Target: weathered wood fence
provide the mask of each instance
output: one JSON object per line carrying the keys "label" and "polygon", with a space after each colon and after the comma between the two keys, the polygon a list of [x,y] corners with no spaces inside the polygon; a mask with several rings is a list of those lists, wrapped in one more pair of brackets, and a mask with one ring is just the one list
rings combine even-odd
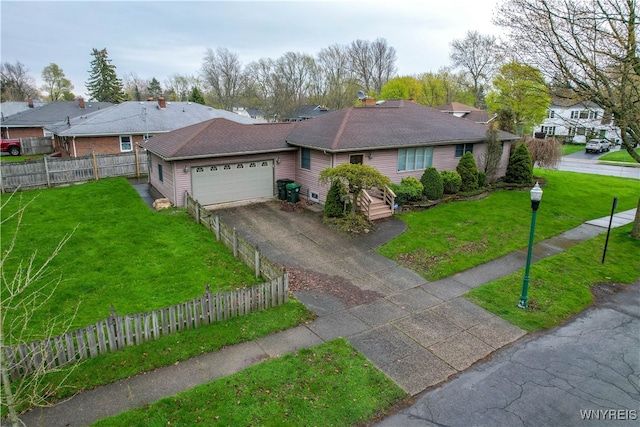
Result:
{"label": "weathered wood fence", "polygon": [[20,138],[22,153],[26,155],[45,154],[51,153],[54,151],[51,137],[31,137],[27,138]]}
{"label": "weathered wood fence", "polygon": [[206,226],[210,231],[216,235],[216,239],[224,244],[233,251],[234,256],[238,258],[255,271],[257,277],[261,276],[271,280],[284,274],[283,269],[272,263],[259,251],[259,248],[255,248],[239,235],[234,227],[230,227],[222,222],[218,214],[213,214],[201,205],[185,191],[185,207],[188,213],[199,223]]}
{"label": "weathered wood fence", "polygon": [[148,173],[147,156],[146,150],[135,150],[134,152],[109,155],[95,155],[73,158],[46,157],[22,162],[0,162],[0,180],[2,192],[11,191],[17,189],[28,189],[46,187],[111,177],[135,177]]}
{"label": "weathered wood fence", "polygon": [[187,194],[186,203],[187,211],[200,223],[208,227],[238,258],[255,271],[256,277],[265,277],[268,282],[250,287],[224,292],[212,293],[208,285],[204,296],[169,307],[145,313],[117,316],[112,306],[109,317],[94,324],[50,339],[14,346],[7,346],[2,349],[13,382],[32,373],[69,365],[76,362],[144,343],[179,331],[197,328],[203,325],[268,309],[288,302],[289,296],[288,275],[284,269],[272,263],[255,248],[238,235],[236,229],[224,224],[217,215],[213,215]]}

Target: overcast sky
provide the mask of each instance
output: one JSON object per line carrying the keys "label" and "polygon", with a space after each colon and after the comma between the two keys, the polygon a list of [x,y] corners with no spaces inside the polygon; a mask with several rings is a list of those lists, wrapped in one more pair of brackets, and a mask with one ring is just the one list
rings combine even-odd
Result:
{"label": "overcast sky", "polygon": [[276,59],[291,51],[316,55],[321,49],[334,44],[347,45],[358,39],[373,41],[378,38],[385,38],[389,46],[396,48],[398,73],[403,76],[432,71],[449,64],[450,41],[462,39],[469,30],[499,36],[500,30],[491,24],[491,16],[498,0],[365,0],[312,2],[308,1],[120,1],[12,1],[0,0],[1,28],[1,62],[23,62],[40,87],[43,67],[55,62],[75,86],[73,92],[78,95],[85,94],[92,49],[106,48],[120,78],[132,72],[145,79],[156,77],[162,84],[168,76],[176,73],[198,75],[207,48],[226,48],[237,55],[244,66],[261,58]]}

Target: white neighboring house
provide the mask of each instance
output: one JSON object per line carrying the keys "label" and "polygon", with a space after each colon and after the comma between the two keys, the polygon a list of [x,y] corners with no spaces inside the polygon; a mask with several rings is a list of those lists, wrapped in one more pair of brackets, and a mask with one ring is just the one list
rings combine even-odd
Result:
{"label": "white neighboring house", "polygon": [[606,114],[603,108],[591,102],[581,102],[558,100],[557,99],[552,101],[547,113],[547,117],[542,124],[535,128],[533,132],[564,138],[567,142],[580,143],[584,143],[591,138],[608,139],[611,143],[620,144],[620,130],[614,124],[611,116]]}

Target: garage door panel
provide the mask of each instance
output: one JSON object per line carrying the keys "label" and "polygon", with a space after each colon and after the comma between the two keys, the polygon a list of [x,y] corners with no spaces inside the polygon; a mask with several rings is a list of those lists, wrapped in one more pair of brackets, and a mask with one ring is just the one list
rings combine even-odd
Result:
{"label": "garage door panel", "polygon": [[273,160],[231,163],[196,167],[191,168],[192,174],[192,190],[194,198],[202,204],[211,204],[222,203],[273,196],[274,187],[273,180]]}

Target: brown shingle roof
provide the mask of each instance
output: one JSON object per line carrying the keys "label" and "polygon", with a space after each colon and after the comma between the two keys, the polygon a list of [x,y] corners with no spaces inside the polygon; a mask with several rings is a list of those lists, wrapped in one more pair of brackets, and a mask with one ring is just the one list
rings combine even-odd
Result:
{"label": "brown shingle roof", "polygon": [[241,124],[225,119],[217,118],[179,129],[165,134],[157,135],[148,140],[144,145],[146,149],[168,160],[254,153],[258,152],[281,151],[290,148],[286,141],[286,136],[295,125],[292,123],[248,124]]}
{"label": "brown shingle roof", "polygon": [[[485,125],[461,119],[433,108],[407,101],[391,101],[368,107],[353,107],[329,113],[308,121],[297,123],[294,130],[288,135],[287,140],[290,144],[314,148],[331,152],[402,147],[422,145],[434,145],[467,142],[480,142],[484,140],[487,129]],[[504,140],[516,140],[518,136],[501,131],[499,137]]]}

